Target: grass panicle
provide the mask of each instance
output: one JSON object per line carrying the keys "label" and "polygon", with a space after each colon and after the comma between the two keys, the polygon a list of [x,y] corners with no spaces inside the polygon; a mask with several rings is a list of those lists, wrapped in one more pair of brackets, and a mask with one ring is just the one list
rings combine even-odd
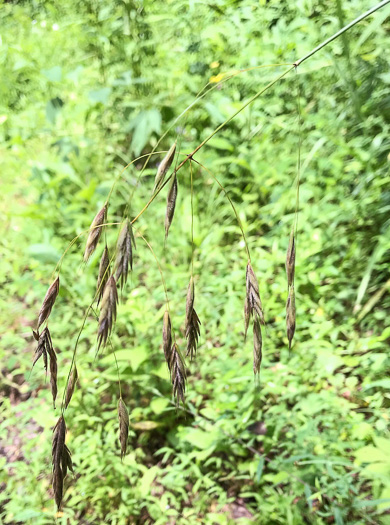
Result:
{"label": "grass panicle", "polygon": [[52,453],[53,477],[53,488],[55,500],[58,510],[60,510],[63,497],[63,484],[68,468],[73,472],[73,467],[70,453],[68,448],[65,444],[66,428],[65,420],[62,415],[57,422],[53,430]]}
{"label": "grass panicle", "polygon": [[86,244],[84,255],[84,261],[87,262],[92,254],[95,250],[99,241],[102,231],[103,227],[101,226],[104,224],[107,210],[107,205],[104,205],[102,209],[96,215],[92,222]]}
{"label": "grass panicle", "polygon": [[178,190],[178,186],[177,177],[174,173],[169,189],[167,196],[167,203],[165,221],[165,238],[169,237],[168,236],[169,229],[172,223],[174,215]]}
{"label": "grass panicle", "polygon": [[153,193],[160,188],[164,181],[165,176],[171,165],[173,161],[175,156],[177,140],[171,147],[158,167],[155,179]]}
{"label": "grass panicle", "polygon": [[258,317],[255,317],[253,324],[253,335],[254,339],[253,354],[253,370],[255,375],[259,373],[262,359],[262,339],[261,326],[260,321]]}
{"label": "grass panicle", "polygon": [[122,290],[127,280],[129,269],[132,270],[133,264],[133,246],[136,247],[131,223],[127,218],[122,227],[118,238],[115,268],[115,275],[117,282],[119,282]]}
{"label": "grass panicle", "polygon": [[127,444],[129,431],[129,416],[127,408],[121,397],[120,397],[118,404],[119,431],[119,439],[121,447],[121,460],[125,456],[127,448]]}
{"label": "grass panicle", "polygon": [[101,305],[101,309],[99,319],[98,338],[98,351],[102,343],[105,347],[108,338],[111,333],[113,325],[116,319],[118,296],[116,282],[114,277],[110,276],[106,284],[103,295]]}
{"label": "grass panicle", "polygon": [[78,378],[78,373],[77,368],[75,363],[73,366],[67,386],[65,397],[65,409],[67,408],[70,402],[73,395]]}
{"label": "grass panicle", "polygon": [[187,376],[186,371],[185,363],[176,343],[172,345],[170,356],[170,363],[169,367],[171,374],[171,380],[173,387],[173,394],[176,399],[177,405],[181,401],[185,406],[185,385]]}
{"label": "grass panicle", "polygon": [[39,330],[39,327],[47,320],[50,315],[51,311],[59,292],[59,275],[51,285],[47,291],[44,299],[39,313],[38,318],[37,330]]}
{"label": "grass panicle", "polygon": [[171,322],[169,312],[166,310],[164,314],[163,323],[163,347],[165,359],[167,363],[170,369],[170,361],[172,345],[172,337]]}
{"label": "grass panicle", "polygon": [[292,229],[290,236],[286,257],[286,271],[287,275],[288,287],[293,286],[294,282],[295,270],[295,262],[296,254],[295,239],[294,230]]}
{"label": "grass panicle", "polygon": [[286,322],[287,336],[289,343],[289,351],[291,350],[291,346],[295,331],[296,323],[296,316],[295,297],[295,293],[294,286],[290,286],[289,293],[286,306]]}
{"label": "grass panicle", "polygon": [[97,304],[99,305],[103,295],[105,286],[108,280],[109,276],[109,270],[110,262],[109,253],[107,245],[106,245],[104,250],[100,261],[98,277],[97,284],[97,292],[96,290],[97,298]]}

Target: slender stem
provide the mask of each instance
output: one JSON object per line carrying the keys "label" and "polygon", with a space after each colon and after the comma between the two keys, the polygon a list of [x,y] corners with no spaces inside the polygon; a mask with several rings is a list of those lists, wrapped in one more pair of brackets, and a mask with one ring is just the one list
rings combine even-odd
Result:
{"label": "slender stem", "polygon": [[239,228],[240,228],[248,258],[249,263],[251,260],[249,246],[245,234],[242,223],[237,212],[236,208],[227,191],[214,174],[205,166],[201,163],[195,159],[191,159],[196,163],[210,175],[219,186],[224,193],[228,200],[232,208],[238,223]]}
{"label": "slender stem", "polygon": [[[73,367],[75,363],[77,350],[79,341],[85,325],[87,319],[90,311],[93,310],[93,305],[99,293],[104,281],[105,276],[109,270],[115,256],[115,253],[111,258],[108,266],[104,274],[103,274],[101,282],[94,296],[92,301],[89,305],[84,316],[82,324],[77,336],[75,346],[73,351],[71,363],[66,383],[64,389],[61,408],[62,414],[64,413],[65,409],[65,404],[64,404],[66,392],[70,378],[71,373]],[[110,225],[108,222],[105,226]]]}
{"label": "slender stem", "polygon": [[114,357],[116,365],[117,372],[118,378],[119,391],[119,395],[120,399],[122,398],[122,394],[120,377],[119,368],[115,351],[112,344],[111,337],[109,340],[110,344]]}
{"label": "slender stem", "polygon": [[[268,64],[242,69],[233,73],[229,74],[219,82],[214,84],[214,86],[212,82],[207,83],[198,93],[194,101],[183,110],[180,114],[167,129],[163,134],[158,140],[151,153],[144,156],[148,156],[137,179],[137,183],[138,182],[150,160],[150,156],[154,154],[155,150],[169,132],[177,123],[184,115],[188,114],[189,110],[193,107],[208,94],[227,81],[240,74],[257,69],[277,67],[283,66],[292,65],[291,63],[277,63],[275,64]],[[211,88],[207,89],[211,84],[212,86]],[[179,145],[179,152],[180,150],[180,143]],[[133,195],[135,190],[134,190],[132,194]]]}
{"label": "slender stem", "polygon": [[232,120],[242,111],[256,99],[260,96],[277,82],[285,76],[292,70],[295,68],[292,66],[286,71],[280,75],[253,96],[238,110],[226,120],[219,126],[205,139],[194,149],[192,153],[185,158],[177,167],[174,171],[165,181],[160,187],[152,196],[149,200],[144,207],[132,221],[131,220],[132,224],[137,221],[142,214],[147,210],[151,203],[152,203],[159,193],[172,177],[176,173],[182,168],[184,164],[196,154],[210,139]]}
{"label": "slender stem", "polygon": [[[151,252],[157,264],[160,273],[161,279],[165,294],[166,300],[166,305],[168,313],[171,314],[170,309],[170,305],[167,288],[166,282],[163,273],[161,265],[152,247],[145,237],[138,231],[137,232],[137,236],[141,238],[145,243]],[[173,338],[176,343],[175,331],[174,333],[174,328],[172,327]]]}
{"label": "slender stem", "polygon": [[109,223],[106,223],[92,227],[92,226],[89,228],[83,231],[74,238],[68,245],[68,246],[60,258],[52,274],[51,280],[53,280],[54,276],[57,272],[57,270],[59,274],[61,268],[62,262],[65,256],[70,249],[80,237],[88,233],[94,229],[98,228],[102,228],[106,226],[109,226],[123,224],[120,222],[113,222]]}
{"label": "slender stem", "polygon": [[293,227],[295,231],[295,243],[296,241],[298,226],[299,200],[300,194],[300,188],[301,166],[301,157],[302,135],[302,124],[301,105],[300,101],[301,93],[301,87],[298,75],[296,75],[297,89],[297,102],[298,124],[298,146],[297,169],[297,176],[296,199],[296,205],[294,223],[295,223]]}
{"label": "slender stem", "polygon": [[[295,68],[319,51],[346,31],[379,9],[390,3],[390,0],[384,0],[376,6],[367,11],[348,24],[329,38],[323,42],[302,58],[294,62],[293,66],[277,77],[253,96],[233,114],[219,126],[205,139],[200,143],[188,157],[181,162],[174,172],[175,173],[206,144],[209,140],[232,120],[242,111],[255,100]],[[133,224],[147,209],[161,190],[170,179],[173,176],[171,175],[160,188],[160,190],[153,195],[144,207],[132,221]]]}
{"label": "slender stem", "polygon": [[312,56],[324,47],[340,36],[358,23],[372,14],[381,8],[390,3],[390,0],[384,0],[378,4],[359,16],[330,37],[324,41],[306,55],[294,63],[296,67]]}
{"label": "slender stem", "polygon": [[190,160],[190,182],[191,204],[191,277],[193,277],[194,271],[194,202],[193,181],[193,170],[192,163]]}

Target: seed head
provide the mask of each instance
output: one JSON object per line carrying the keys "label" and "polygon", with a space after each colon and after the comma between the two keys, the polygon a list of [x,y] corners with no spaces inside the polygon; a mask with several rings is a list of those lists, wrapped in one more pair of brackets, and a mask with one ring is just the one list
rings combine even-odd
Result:
{"label": "seed head", "polygon": [[126,406],[120,397],[118,404],[119,429],[119,437],[121,448],[121,460],[125,456],[127,448],[127,444],[129,431],[129,417],[128,412]]}
{"label": "seed head", "polygon": [[47,291],[40,310],[38,318],[38,322],[37,329],[47,320],[51,312],[53,306],[57,297],[59,290],[59,275],[52,284]]}
{"label": "seed head", "polygon": [[105,347],[108,338],[111,333],[113,324],[116,319],[118,297],[115,278],[110,275],[105,287],[101,304],[101,309],[99,319],[98,338],[98,350],[102,343]]}
{"label": "seed head", "polygon": [[295,295],[294,286],[291,286],[290,288],[286,306],[286,322],[287,336],[289,343],[289,350],[291,350],[291,346],[295,331],[296,323],[296,314],[295,299]]}
{"label": "seed head", "polygon": [[286,260],[286,269],[288,284],[288,288],[294,284],[295,266],[295,262],[296,254],[294,230],[292,228],[291,232],[287,251]]}
{"label": "seed head", "polygon": [[84,256],[84,261],[87,262],[92,254],[95,250],[102,232],[102,223],[104,225],[107,208],[105,204],[101,210],[100,210],[92,221],[85,249]]}
{"label": "seed head", "polygon": [[171,183],[167,197],[167,204],[165,220],[165,238],[169,237],[168,236],[169,229],[172,223],[174,215],[175,209],[178,190],[177,176],[174,173]]}
{"label": "seed head", "polygon": [[166,174],[170,167],[174,159],[176,148],[176,140],[167,153],[162,161],[159,166],[156,174],[153,192],[154,193],[159,189],[163,182]]}

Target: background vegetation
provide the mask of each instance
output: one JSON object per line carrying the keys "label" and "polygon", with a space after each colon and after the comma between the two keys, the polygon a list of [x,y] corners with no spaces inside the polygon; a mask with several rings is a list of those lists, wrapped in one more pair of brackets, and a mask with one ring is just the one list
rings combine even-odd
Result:
{"label": "background vegetation", "polygon": [[[389,152],[390,137],[389,8],[384,8],[326,48],[256,101],[196,155],[227,187],[248,235],[267,320],[260,385],[253,380],[251,341],[243,342],[246,253],[230,206],[206,171],[195,171],[195,273],[197,277],[197,310],[203,325],[197,360],[190,367],[186,413],[171,405],[171,388],[161,346],[164,295],[157,266],[147,248],[138,241],[134,272],[124,294],[113,339],[130,416],[129,452],[121,464],[118,438],[116,370],[112,352],[107,350],[94,362],[97,324],[92,316],[81,338],[78,364],[80,383],[67,414],[68,442],[74,456],[75,479],[68,478],[64,510],[56,515],[50,487],[51,430],[58,416],[51,407],[49,386],[39,365],[29,376],[34,345],[31,331],[53,270],[70,239],[89,226],[120,170],[137,155],[151,150],[160,136],[209,81],[215,86],[224,73],[269,63],[292,62],[373,4],[367,0],[232,1],[63,0],[4,3],[0,10],[0,154],[2,158],[0,220],[0,320],[1,324],[0,523],[66,523],[289,524],[390,524],[389,376],[390,199]],[[172,302],[173,321],[183,346],[185,300],[191,256],[189,170],[179,171],[179,197],[166,250],[163,244],[165,191],[136,225],[160,257]],[[78,328],[94,290],[100,250],[86,268],[81,264],[84,239],[66,257],[61,273],[61,288],[50,326],[59,354],[61,396]],[[219,85],[181,120],[161,144],[166,150],[181,130],[184,134],[182,150],[187,153],[280,71],[276,69],[253,69]],[[289,358],[285,334],[286,279],[284,261],[295,205],[295,179],[299,139],[297,115],[298,91],[302,113],[302,179],[296,271],[297,333]],[[135,187],[138,167],[126,171],[112,198],[111,218],[119,218]],[[151,193],[158,158],[153,159],[131,201],[132,214],[139,212]]]}

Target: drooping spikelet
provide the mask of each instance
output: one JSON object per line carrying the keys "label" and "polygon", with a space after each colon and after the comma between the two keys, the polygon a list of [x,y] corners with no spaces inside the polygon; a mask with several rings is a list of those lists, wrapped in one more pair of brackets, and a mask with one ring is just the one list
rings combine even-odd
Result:
{"label": "drooping spikelet", "polygon": [[259,291],[259,287],[258,282],[250,262],[248,262],[246,272],[246,296],[247,308],[252,316],[258,316],[261,324],[265,325],[264,315]]}
{"label": "drooping spikelet", "polygon": [[68,468],[73,472],[73,468],[70,451],[65,444],[66,426],[65,421],[62,415],[57,422],[53,430],[52,453],[53,477],[53,490],[58,510],[60,509],[63,497],[63,484]]}
{"label": "drooping spikelet", "polygon": [[109,268],[110,262],[108,249],[106,245],[104,250],[100,261],[98,278],[97,283],[97,292],[96,290],[97,298],[97,304],[99,305],[104,292],[104,289],[109,277]]}
{"label": "drooping spikelet", "polygon": [[290,286],[289,293],[286,306],[286,322],[287,336],[289,343],[289,350],[291,350],[291,345],[293,337],[294,337],[296,321],[295,295],[294,286]]}
{"label": "drooping spikelet", "polygon": [[186,330],[187,346],[186,357],[190,356],[191,362],[196,356],[198,341],[200,334],[200,327],[201,323],[195,309],[192,310],[191,320],[188,325]]}
{"label": "drooping spikelet", "polygon": [[59,275],[50,286],[46,293],[45,297],[42,304],[39,314],[38,319],[37,329],[47,320],[51,312],[53,306],[57,297],[59,290]]}
{"label": "drooping spikelet", "polygon": [[167,153],[162,161],[159,166],[156,174],[153,192],[154,194],[157,189],[159,189],[163,182],[166,174],[170,167],[174,159],[176,148],[176,140]]}
{"label": "drooping spikelet", "polygon": [[55,409],[55,403],[57,395],[58,390],[57,387],[57,359],[56,354],[52,346],[48,347],[48,353],[50,360],[50,380],[51,390],[53,401],[53,406]]}
{"label": "drooping spikelet", "polygon": [[201,323],[197,314],[194,308],[195,293],[194,286],[194,281],[192,276],[188,287],[186,303],[186,311],[185,334],[187,341],[187,346],[186,357],[190,356],[191,361],[196,355],[197,346],[200,333],[200,327]]}
{"label": "drooping spikelet", "polygon": [[122,227],[118,238],[115,268],[115,276],[117,281],[120,281],[121,289],[122,289],[127,280],[129,269],[132,270],[133,262],[133,246],[136,247],[131,223],[127,218]]}
{"label": "drooping spikelet", "polygon": [[262,341],[261,324],[265,325],[264,315],[259,290],[258,282],[250,262],[248,262],[246,272],[246,293],[244,313],[245,321],[245,339],[246,337],[251,316],[253,319],[253,334],[254,340],[253,353],[254,357],[253,364],[254,373],[259,374],[262,357]]}
{"label": "drooping spikelet", "polygon": [[249,328],[249,324],[251,313],[251,311],[249,301],[247,293],[246,295],[244,309],[245,328],[245,332],[244,337],[246,341],[248,326]]}
{"label": "drooping spikelet", "polygon": [[65,409],[67,408],[70,402],[73,395],[76,383],[78,378],[78,374],[76,364],[74,364],[72,368],[71,372],[67,386],[65,398]]}
{"label": "drooping spikelet", "polygon": [[175,173],[172,179],[167,197],[167,203],[165,221],[165,237],[167,239],[170,226],[171,226],[174,215],[175,209],[178,189],[177,177]]}
{"label": "drooping spikelet", "polygon": [[253,356],[253,366],[254,374],[260,373],[260,369],[262,358],[262,338],[261,327],[259,319],[256,317],[253,323],[253,335],[254,339]]}
{"label": "drooping spikelet", "polygon": [[84,261],[87,262],[92,254],[95,250],[99,240],[101,234],[103,229],[102,225],[104,224],[107,210],[107,205],[104,205],[102,209],[96,215],[91,224],[89,234],[88,236],[84,254]]}
{"label": "drooping spikelet", "polygon": [[164,314],[163,323],[163,347],[165,359],[167,363],[170,369],[170,357],[172,346],[172,340],[171,323],[169,313],[167,309]]}
{"label": "drooping spikelet", "polygon": [[119,439],[121,447],[121,460],[125,456],[127,448],[127,444],[129,431],[129,417],[128,412],[126,406],[120,397],[118,404],[119,431]]}
{"label": "drooping spikelet", "polygon": [[178,405],[181,400],[184,406],[185,402],[185,391],[186,371],[185,364],[180,352],[176,343],[174,343],[171,349],[170,362],[169,368],[171,372],[171,380],[173,387],[173,394],[176,399]]}
{"label": "drooping spikelet", "polygon": [[57,359],[55,351],[53,347],[51,336],[47,326],[38,337],[38,344],[35,353],[33,363],[33,368],[40,357],[43,357],[45,371],[47,371],[48,366],[48,362],[49,362],[51,390],[53,399],[53,405],[55,409],[55,402],[57,394]]}
{"label": "drooping spikelet", "polygon": [[98,350],[102,344],[105,345],[110,334],[111,334],[112,326],[116,319],[118,296],[115,278],[110,275],[105,287],[101,304],[101,309],[99,319],[98,338]]}
{"label": "drooping spikelet", "polygon": [[288,284],[288,288],[294,284],[295,264],[296,253],[295,250],[295,240],[294,231],[292,228],[291,232],[286,257],[286,269]]}

